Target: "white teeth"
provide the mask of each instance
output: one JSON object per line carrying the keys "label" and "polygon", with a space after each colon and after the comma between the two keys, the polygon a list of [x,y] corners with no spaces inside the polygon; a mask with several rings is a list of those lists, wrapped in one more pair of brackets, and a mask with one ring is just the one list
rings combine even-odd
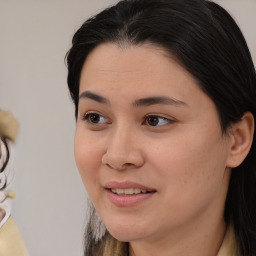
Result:
{"label": "white teeth", "polygon": [[126,195],[130,195],[143,193],[147,193],[147,191],[146,190],[142,190],[138,188],[131,188],[125,189],[121,189],[117,188],[119,189],[111,189],[112,192],[116,194],[125,196]]}

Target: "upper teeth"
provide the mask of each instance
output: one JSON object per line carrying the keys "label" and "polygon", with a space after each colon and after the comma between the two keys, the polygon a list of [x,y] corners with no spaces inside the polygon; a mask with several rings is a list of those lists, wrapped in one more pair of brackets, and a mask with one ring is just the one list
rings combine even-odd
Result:
{"label": "upper teeth", "polygon": [[147,193],[147,192],[148,191],[144,190],[137,188],[120,189],[118,188],[119,189],[114,189],[112,188],[111,190],[112,192],[117,194],[120,195],[130,195],[134,194]]}

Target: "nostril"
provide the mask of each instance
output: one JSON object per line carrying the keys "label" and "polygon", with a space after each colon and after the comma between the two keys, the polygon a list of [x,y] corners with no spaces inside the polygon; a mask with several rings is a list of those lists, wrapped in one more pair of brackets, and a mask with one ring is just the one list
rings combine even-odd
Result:
{"label": "nostril", "polygon": [[136,151],[137,152],[131,152],[130,154],[126,154],[123,152],[118,152],[112,153],[114,152],[107,151],[102,157],[102,164],[106,166],[111,169],[121,170],[125,170],[127,168],[136,168],[141,166],[144,162],[144,160],[140,152]]}
{"label": "nostril", "polygon": [[106,166],[112,169],[113,167],[109,164],[107,162]]}
{"label": "nostril", "polygon": [[132,163],[126,163],[122,164],[118,165],[120,164],[109,163],[105,163],[106,166],[111,169],[120,170],[125,170],[127,168],[134,166],[134,164]]}

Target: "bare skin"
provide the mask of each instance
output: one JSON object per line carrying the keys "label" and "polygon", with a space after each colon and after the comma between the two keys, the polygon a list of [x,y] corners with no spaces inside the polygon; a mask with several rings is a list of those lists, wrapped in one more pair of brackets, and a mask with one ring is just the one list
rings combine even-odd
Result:
{"label": "bare skin", "polygon": [[[213,102],[199,87],[196,80],[182,67],[163,50],[151,45],[121,48],[114,44],[104,44],[97,47],[87,58],[82,70],[80,84],[80,95],[75,142],[75,154],[76,162],[86,189],[97,211],[110,233],[119,240],[130,242],[130,255],[135,256],[206,256],[216,256],[224,237],[226,226],[223,217],[225,201],[232,167],[236,165],[233,154],[236,136],[222,133],[217,111]],[[124,198],[124,194],[112,190],[118,186],[128,188],[126,184],[131,184],[130,189],[134,190],[138,185],[148,188],[148,197],[131,196]]]}

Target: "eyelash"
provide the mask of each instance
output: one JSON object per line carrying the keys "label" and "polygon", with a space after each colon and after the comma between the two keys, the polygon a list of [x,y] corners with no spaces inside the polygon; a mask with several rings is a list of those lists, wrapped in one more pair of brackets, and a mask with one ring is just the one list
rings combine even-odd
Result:
{"label": "eyelash", "polygon": [[[101,118],[105,118],[106,119],[104,116],[96,112],[89,112],[85,114],[82,119],[89,123],[90,124],[95,125],[99,125],[99,124],[92,121],[91,119],[94,115],[95,118],[96,116],[100,118],[101,120]],[[106,121],[104,124],[107,123]]]}
{"label": "eyelash", "polygon": [[[152,127],[156,127],[163,126],[167,124],[171,124],[175,122],[175,120],[164,117],[154,114],[149,114],[151,115],[147,115],[142,123],[144,125],[146,125]],[[107,120],[104,116],[96,112],[88,112],[83,116],[82,120],[84,120],[88,123],[92,125],[99,125],[110,124],[111,122],[106,121],[103,123],[101,123],[93,122],[91,118],[95,117],[99,120],[101,120],[103,118]],[[154,125],[150,125],[149,122],[155,122],[155,124]],[[159,122],[163,124],[158,125]],[[161,122],[159,121],[162,120]]]}
{"label": "eyelash", "polygon": [[[167,124],[170,124],[176,122],[172,119],[171,119],[157,115],[153,115],[153,114],[151,115],[147,115],[143,123],[144,124],[145,124],[152,127],[156,127],[163,126]],[[151,119],[151,122],[155,122],[156,120],[157,124],[155,125],[149,125],[149,119]],[[162,120],[161,123],[163,124],[158,125],[160,121],[161,120]]]}

